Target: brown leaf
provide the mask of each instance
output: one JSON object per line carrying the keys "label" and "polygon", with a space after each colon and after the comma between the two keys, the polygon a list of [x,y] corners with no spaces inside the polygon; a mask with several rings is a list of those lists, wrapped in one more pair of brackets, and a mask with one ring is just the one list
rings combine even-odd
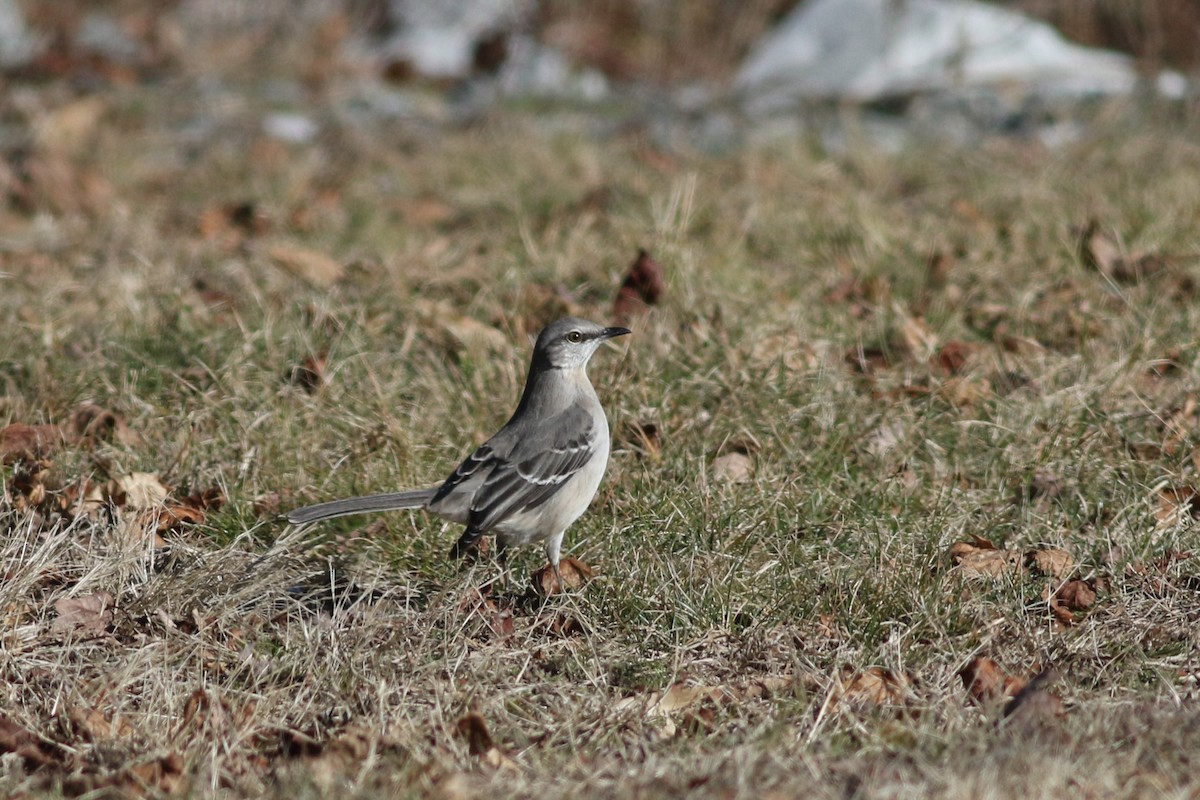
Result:
{"label": "brown leaf", "polygon": [[127,767],[116,776],[115,786],[122,788],[126,792],[141,789],[160,794],[171,795],[178,794],[186,788],[185,761],[176,751],[159,758]]}
{"label": "brown leaf", "polygon": [[479,758],[485,763],[497,768],[515,766],[511,759],[494,743],[483,718],[480,714],[472,712],[465,715],[458,720],[456,725],[458,734],[467,741],[469,752],[474,756]]}
{"label": "brown leaf", "polygon": [[873,667],[863,671],[844,670],[834,694],[834,702],[860,707],[865,706],[901,706],[907,703],[910,693],[911,679],[908,675],[877,667]]}
{"label": "brown leaf", "polygon": [[626,322],[635,314],[659,303],[664,290],[664,281],[661,267],[645,249],[639,249],[637,256],[621,286],[618,290],[613,307],[613,317],[620,322]]}
{"label": "brown leaf", "polygon": [[301,364],[292,367],[288,376],[288,380],[291,384],[299,386],[310,395],[329,384],[326,368],[327,358],[326,353],[308,354]]}
{"label": "brown leaf", "polygon": [[32,732],[10,719],[7,715],[0,713],[0,754],[14,754],[20,759],[26,771],[32,771],[61,764],[65,761],[65,754],[53,743],[44,741]]}
{"label": "brown leaf", "polygon": [[966,577],[1003,577],[1021,572],[1021,556],[1017,551],[989,548],[982,548],[962,542],[950,546],[949,553],[952,562],[957,570]]}
{"label": "brown leaf", "polygon": [[754,470],[753,462],[749,456],[743,452],[733,451],[717,457],[713,462],[712,471],[715,481],[727,483],[743,483],[748,482],[752,479]]}
{"label": "brown leaf", "polygon": [[74,438],[86,442],[114,441],[128,447],[138,446],[143,443],[143,437],[131,430],[121,415],[92,403],[83,403],[71,414],[70,429]]}
{"label": "brown leaf", "polygon": [[407,227],[414,228],[431,228],[443,226],[456,220],[459,216],[458,210],[438,198],[431,196],[424,196],[412,199],[402,199],[394,201],[393,206],[401,215]]}
{"label": "brown leaf", "polygon": [[62,106],[49,113],[42,114],[34,120],[32,127],[37,148],[41,151],[69,157],[77,155],[92,142],[100,120],[109,102],[101,95],[91,94]]}
{"label": "brown leaf", "polygon": [[548,596],[562,593],[567,590],[578,590],[595,577],[595,571],[589,566],[580,560],[570,557],[565,557],[560,561],[559,568],[563,585],[559,584],[552,567],[548,564],[532,574],[532,583],[534,591],[541,596]]}
{"label": "brown leaf", "polygon": [[110,593],[103,591],[84,596],[63,598],[55,602],[55,609],[58,614],[50,629],[55,633],[72,632],[95,635],[103,634],[113,621],[115,600]]}
{"label": "brown leaf", "polygon": [[971,355],[975,353],[980,347],[976,344],[972,344],[957,340],[951,340],[941,347],[933,356],[933,362],[944,372],[951,375],[955,375],[961,372]]}
{"label": "brown leaf", "polygon": [[918,317],[911,316],[897,305],[895,311],[899,319],[898,330],[902,344],[909,356],[917,360],[924,361],[930,359],[937,346],[937,338],[926,322]]}
{"label": "brown leaf", "polygon": [[1062,699],[1048,690],[1059,678],[1059,672],[1053,667],[1048,667],[1033,678],[1009,701],[1004,710],[1003,715],[1006,725],[1017,725],[1021,727],[1040,727],[1052,722],[1064,713]]}
{"label": "brown leaf", "polygon": [[621,441],[625,444],[647,456],[656,459],[661,455],[662,439],[660,428],[656,423],[647,421],[633,421],[625,423],[622,429]]}
{"label": "brown leaf", "polygon": [[319,251],[294,245],[276,245],[268,251],[269,258],[278,266],[314,286],[321,288],[329,288],[342,279],[345,269],[342,263]]}
{"label": "brown leaf", "polygon": [[17,423],[9,425],[0,430],[0,460],[7,466],[19,461],[34,461],[47,456],[60,446],[69,441],[68,436],[59,425],[45,424],[31,426]]}
{"label": "brown leaf", "polygon": [[1080,611],[1089,609],[1096,603],[1097,593],[1091,582],[1077,579],[1068,582],[1058,589],[1055,596],[1059,604],[1073,611]]}
{"label": "brown leaf", "polygon": [[1144,252],[1127,253],[1121,243],[1111,235],[1102,231],[1097,220],[1092,219],[1076,230],[1079,255],[1084,265],[1118,283],[1135,284],[1150,276],[1163,272],[1168,265],[1167,259],[1159,254]]}
{"label": "brown leaf", "polygon": [[161,509],[171,490],[162,483],[156,473],[137,472],[124,475],[114,480],[110,495],[121,500],[115,504],[137,511],[152,509]]}
{"label": "brown leaf", "polygon": [[1055,548],[1046,548],[1026,553],[1026,565],[1044,575],[1061,578],[1070,573],[1075,567],[1075,562],[1072,556],[1066,550]]}
{"label": "brown leaf", "polygon": [[1175,525],[1182,519],[1193,518],[1200,518],[1200,492],[1192,485],[1164,488],[1159,495],[1159,506],[1155,516],[1165,525]]}
{"label": "brown leaf", "polygon": [[981,705],[989,704],[1003,697],[1012,697],[1019,693],[1025,686],[1027,680],[1009,675],[993,660],[985,656],[977,656],[960,671],[959,675],[970,698],[975,702]]}

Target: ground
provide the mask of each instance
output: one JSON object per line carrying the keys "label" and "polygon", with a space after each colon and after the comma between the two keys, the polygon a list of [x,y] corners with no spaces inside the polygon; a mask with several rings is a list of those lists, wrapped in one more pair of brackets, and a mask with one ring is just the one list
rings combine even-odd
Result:
{"label": "ground", "polygon": [[[1111,112],[1066,147],[1002,137],[962,151],[933,144],[891,154],[793,139],[710,155],[658,140],[636,126],[604,138],[529,110],[497,111],[462,128],[383,123],[367,131],[330,122],[314,141],[290,144],[266,136],[247,107],[198,133],[170,88],[141,85],[102,96],[26,100],[32,147],[8,158],[0,233],[0,380],[4,467],[0,742],[3,792],[41,797],[90,791],[238,796],[603,796],[822,797],[1195,796],[1200,579],[1196,531],[1200,149],[1195,121],[1155,107]],[[549,596],[524,589],[543,559],[536,547],[513,553],[515,579],[503,590],[489,558],[458,564],[445,555],[460,531],[418,512],[343,519],[298,532],[277,515],[303,503],[437,482],[515,408],[536,329],[568,311],[615,325],[614,297],[641,247],[660,268],[664,291],[654,306],[621,310],[634,334],[597,354],[589,370],[610,417],[615,448],[593,507],[567,534],[565,552],[597,572],[587,585]]]}

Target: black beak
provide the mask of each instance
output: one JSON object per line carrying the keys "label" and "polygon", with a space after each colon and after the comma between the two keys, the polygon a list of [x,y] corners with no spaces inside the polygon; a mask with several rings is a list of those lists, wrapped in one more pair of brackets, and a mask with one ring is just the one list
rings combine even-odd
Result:
{"label": "black beak", "polygon": [[630,329],[622,327],[606,327],[602,332],[601,337],[604,339],[609,339],[629,334],[632,332]]}

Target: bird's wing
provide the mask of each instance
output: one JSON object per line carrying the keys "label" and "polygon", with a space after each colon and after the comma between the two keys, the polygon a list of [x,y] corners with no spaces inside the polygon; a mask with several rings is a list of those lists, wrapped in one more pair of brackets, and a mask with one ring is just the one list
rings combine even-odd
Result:
{"label": "bird's wing", "polygon": [[516,442],[507,457],[490,459],[488,474],[475,492],[470,507],[470,526],[478,530],[488,530],[513,515],[540,506],[548,500],[595,455],[597,432],[590,415],[580,406],[573,406]]}

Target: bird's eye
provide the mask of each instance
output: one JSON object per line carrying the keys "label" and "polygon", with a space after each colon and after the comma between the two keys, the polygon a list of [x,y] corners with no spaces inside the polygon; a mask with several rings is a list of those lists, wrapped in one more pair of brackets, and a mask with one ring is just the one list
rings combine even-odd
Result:
{"label": "bird's eye", "polygon": [[569,342],[574,343],[579,343],[582,339],[582,334],[578,331],[572,331],[565,336]]}

